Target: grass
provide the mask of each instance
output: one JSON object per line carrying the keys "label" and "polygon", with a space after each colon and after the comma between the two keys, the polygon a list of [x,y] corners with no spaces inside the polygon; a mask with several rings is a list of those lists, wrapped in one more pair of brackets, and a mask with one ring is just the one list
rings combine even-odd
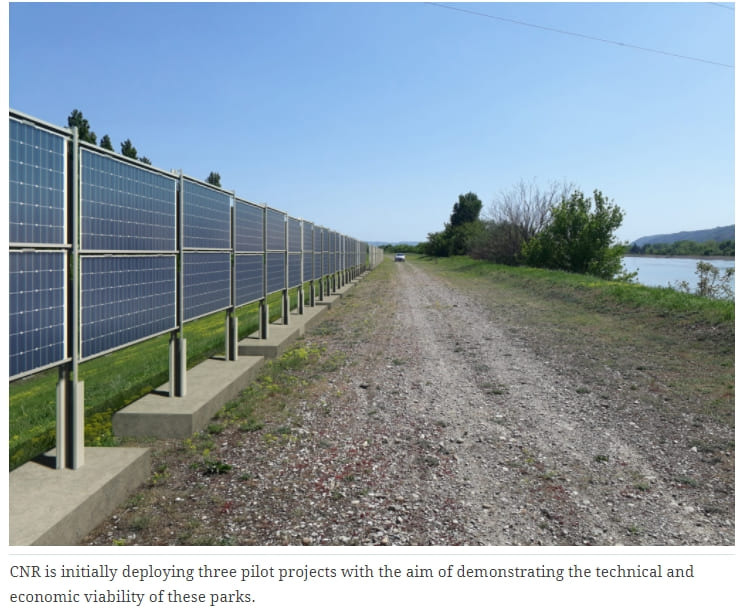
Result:
{"label": "grass", "polygon": [[[509,267],[472,259],[464,256],[434,260],[434,269],[446,275],[470,279],[485,277],[488,281],[509,285],[515,284],[524,289],[544,294],[575,304],[607,310],[617,309],[646,310],[663,316],[668,315],[688,316],[711,324],[717,324],[734,321],[735,315],[734,301],[711,299],[690,294],[667,288],[654,288],[633,283],[603,280],[592,276],[524,267]],[[418,259],[418,263],[429,259]]]}
{"label": "grass", "polygon": [[[85,385],[85,444],[93,446],[118,445],[112,433],[112,414],[168,381],[168,351],[169,335],[168,333],[80,364],[79,378]],[[11,470],[55,446],[57,369],[51,370],[13,382],[9,385],[9,465]],[[225,311],[184,324],[184,336],[188,341],[188,369],[210,357],[225,351]],[[235,310],[239,325],[239,338],[244,338],[258,329],[259,323],[258,304],[254,303]],[[274,321],[281,316],[281,291],[268,297],[270,319]],[[297,289],[290,292],[291,309],[297,305]]]}

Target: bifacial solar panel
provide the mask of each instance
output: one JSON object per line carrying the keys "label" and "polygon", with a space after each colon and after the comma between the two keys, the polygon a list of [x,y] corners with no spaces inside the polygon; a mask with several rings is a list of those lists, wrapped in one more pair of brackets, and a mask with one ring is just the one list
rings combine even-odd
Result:
{"label": "bifacial solar panel", "polygon": [[275,292],[286,288],[285,271],[285,253],[269,253],[266,255],[267,261],[267,293]]}
{"label": "bifacial solar panel", "polygon": [[81,214],[82,248],[86,250],[135,251],[174,251],[176,247],[176,179],[96,152],[81,149]]}
{"label": "bifacial solar panel", "polygon": [[224,192],[184,179],[183,186],[184,247],[194,249],[230,249],[230,196]]}
{"label": "bifacial solar panel", "polygon": [[235,258],[236,276],[236,306],[241,306],[254,301],[264,298],[263,278],[264,270],[264,258],[262,254],[237,254]]}
{"label": "bifacial solar panel", "polygon": [[313,235],[314,229],[314,225],[310,222],[303,222],[303,251],[306,253],[313,252],[314,246],[314,239]]}
{"label": "bifacial solar panel", "polygon": [[9,128],[9,240],[11,244],[33,244],[64,245],[66,240],[66,138],[56,134],[11,118]]}
{"label": "bifacial solar panel", "polygon": [[230,253],[224,252],[184,252],[184,320],[191,320],[230,307],[231,291]]}
{"label": "bifacial solar panel", "polygon": [[66,313],[65,309],[66,295],[66,253],[61,251],[9,251],[9,364],[10,378],[62,362],[66,359]]}
{"label": "bifacial solar panel", "polygon": [[267,250],[272,251],[284,251],[286,247],[285,226],[285,217],[283,213],[270,209],[266,209],[266,216]]}
{"label": "bifacial solar panel", "polygon": [[264,209],[260,207],[236,200],[235,223],[236,244],[235,248],[237,252],[262,252],[264,248],[263,238],[264,230],[263,223]]}
{"label": "bifacial solar panel", "polygon": [[129,255],[125,256],[81,256],[81,322],[82,358],[89,358],[173,329],[176,325],[176,257],[172,255]]}
{"label": "bifacial solar panel", "polygon": [[313,252],[305,252],[303,255],[303,281],[309,281],[314,279],[314,256]]}
{"label": "bifacial solar panel", "polygon": [[289,242],[288,251],[292,253],[297,253],[302,251],[302,229],[300,221],[297,219],[289,217],[288,220],[288,240]]}
{"label": "bifacial solar panel", "polygon": [[289,254],[288,263],[289,263],[288,270],[288,287],[293,288],[301,285],[302,281],[301,275],[302,263],[302,254]]}

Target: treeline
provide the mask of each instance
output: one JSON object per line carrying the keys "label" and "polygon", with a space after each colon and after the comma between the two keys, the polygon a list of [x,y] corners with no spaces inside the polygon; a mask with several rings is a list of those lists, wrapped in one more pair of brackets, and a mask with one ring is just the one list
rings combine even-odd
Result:
{"label": "treeline", "polygon": [[627,253],[635,255],[657,255],[680,256],[735,256],[735,240],[728,240],[719,242],[714,240],[710,240],[703,242],[698,242],[690,240],[680,240],[675,242],[667,243],[645,244],[641,246],[632,243]]}
{"label": "treeline", "polygon": [[[96,133],[92,131],[89,121],[85,118],[80,110],[74,109],[68,117],[67,126],[69,129],[76,127],[78,130],[78,138],[82,141],[97,145],[102,148],[110,151],[115,152],[111,137],[107,134],[103,135],[98,144]],[[152,164],[151,160],[145,156],[139,156],[136,147],[134,147],[130,139],[127,139],[120,143],[120,154],[148,165]],[[205,181],[208,183],[217,187],[221,187],[220,176],[218,172],[211,172]]]}
{"label": "treeline", "polygon": [[460,195],[443,230],[428,235],[428,240],[414,249],[430,257],[444,257],[456,255],[468,255],[474,258],[512,266],[521,265],[589,274],[606,279],[630,279],[635,276],[624,272],[622,259],[629,246],[617,242],[614,233],[623,221],[623,211],[596,189],[590,198],[568,183],[553,182],[543,190],[534,183],[521,180],[516,186],[498,195],[483,212],[483,204],[474,192]]}

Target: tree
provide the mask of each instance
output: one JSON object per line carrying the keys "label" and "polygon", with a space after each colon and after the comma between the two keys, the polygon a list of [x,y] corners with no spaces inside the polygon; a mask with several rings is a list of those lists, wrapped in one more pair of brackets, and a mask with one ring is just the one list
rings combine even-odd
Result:
{"label": "tree", "polygon": [[519,264],[522,259],[522,246],[545,227],[549,221],[553,207],[569,196],[573,188],[569,182],[550,182],[548,189],[542,189],[533,181],[525,181],[521,179],[518,183],[508,190],[500,192],[485,211],[485,220],[486,232],[481,235],[478,242],[472,246],[470,255],[503,264],[512,265]]}
{"label": "tree", "polygon": [[622,224],[623,212],[618,206],[612,203],[597,190],[594,191],[594,202],[577,190],[557,206],[552,209],[550,221],[542,231],[523,245],[523,255],[527,264],[536,267],[563,270],[611,279],[623,272],[622,258],[627,249],[627,245],[615,243],[614,231]]}
{"label": "tree", "polygon": [[106,133],[101,139],[99,145],[101,147],[110,151],[114,151],[114,148],[112,144],[110,136]]}
{"label": "tree", "polygon": [[68,117],[68,127],[70,128],[77,127],[78,131],[78,138],[82,141],[88,142],[96,145],[97,138],[94,132],[91,131],[88,120],[84,118],[82,112],[75,108]]}
{"label": "tree", "polygon": [[482,207],[482,202],[472,191],[464,195],[459,195],[458,201],[454,204],[450,220],[450,226],[455,227],[478,220]]}
{"label": "tree", "polygon": [[212,185],[217,187],[221,187],[221,178],[219,173],[212,171],[206,179],[206,182]]}
{"label": "tree", "polygon": [[121,154],[130,158],[137,159],[137,150],[132,144],[131,140],[127,138],[127,140],[121,143]]}
{"label": "tree", "polygon": [[137,159],[144,164],[150,165],[152,164],[151,160],[146,157],[147,156],[143,156]]}

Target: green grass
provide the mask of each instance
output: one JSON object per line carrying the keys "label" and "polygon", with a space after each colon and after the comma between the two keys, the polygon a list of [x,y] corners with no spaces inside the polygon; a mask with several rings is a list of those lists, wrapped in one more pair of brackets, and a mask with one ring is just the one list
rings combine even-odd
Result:
{"label": "green grass", "polygon": [[442,273],[469,278],[482,277],[500,284],[513,284],[560,299],[610,311],[614,308],[649,311],[657,314],[689,316],[706,323],[716,324],[735,321],[735,301],[710,299],[666,288],[654,288],[633,283],[603,280],[592,276],[524,267],[510,267],[476,260],[463,256],[434,260],[434,268]]}
{"label": "green grass", "polygon": [[[118,444],[112,433],[112,414],[168,381],[168,333],[80,364],[79,377],[85,388],[85,444],[95,446]],[[11,383],[9,387],[9,464],[11,470],[55,446],[57,369],[51,370]],[[225,353],[225,311],[184,324],[184,336],[187,340],[189,368],[214,355]],[[244,338],[258,329],[258,304],[251,304],[236,310],[239,324],[239,338]],[[268,298],[270,318],[273,322],[281,316],[281,292],[276,292]],[[297,307],[297,289],[290,291],[291,308]]]}

